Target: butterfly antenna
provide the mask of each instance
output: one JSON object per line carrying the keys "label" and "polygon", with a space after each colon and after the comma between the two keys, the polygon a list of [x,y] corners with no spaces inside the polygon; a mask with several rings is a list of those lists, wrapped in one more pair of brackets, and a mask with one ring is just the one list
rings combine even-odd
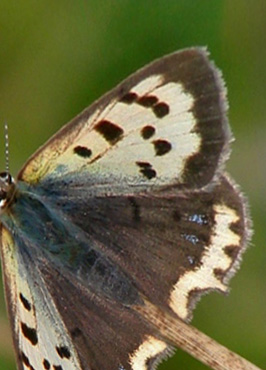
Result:
{"label": "butterfly antenna", "polygon": [[9,173],[9,139],[8,130],[8,126],[7,122],[5,122],[4,129],[5,135],[4,133],[5,143],[5,160],[6,168],[6,172]]}

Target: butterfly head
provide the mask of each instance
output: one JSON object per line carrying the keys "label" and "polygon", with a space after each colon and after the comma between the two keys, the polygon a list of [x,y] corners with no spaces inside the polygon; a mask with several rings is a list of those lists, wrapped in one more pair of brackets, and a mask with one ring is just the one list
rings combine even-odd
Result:
{"label": "butterfly head", "polygon": [[15,191],[15,182],[13,177],[7,172],[4,172],[0,173],[0,210],[3,210],[10,202],[13,198]]}

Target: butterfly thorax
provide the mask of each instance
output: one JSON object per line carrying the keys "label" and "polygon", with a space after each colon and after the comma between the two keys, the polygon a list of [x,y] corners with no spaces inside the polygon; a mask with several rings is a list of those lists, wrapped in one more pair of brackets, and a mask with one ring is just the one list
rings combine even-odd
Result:
{"label": "butterfly thorax", "polygon": [[4,210],[7,206],[12,200],[14,196],[16,187],[15,184],[14,178],[7,172],[4,172],[0,173],[0,210]]}

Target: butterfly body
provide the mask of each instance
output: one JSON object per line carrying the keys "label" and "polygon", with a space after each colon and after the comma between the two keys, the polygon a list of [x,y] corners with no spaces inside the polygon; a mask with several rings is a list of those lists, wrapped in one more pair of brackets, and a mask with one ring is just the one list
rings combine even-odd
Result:
{"label": "butterfly body", "polygon": [[[194,48],[173,54],[151,64],[130,77],[67,125],[29,159],[15,181],[6,173],[0,174],[1,236],[2,261],[7,301],[17,359],[18,369],[89,370],[142,370],[155,368],[161,359],[172,350],[172,344],[141,312],[141,307],[153,306],[177,319],[190,320],[192,308],[200,295],[209,290],[227,291],[226,282],[233,272],[245,247],[248,231],[245,204],[234,184],[221,168],[229,153],[230,130],[226,118],[226,103],[224,90],[220,75],[208,59],[205,50]],[[164,318],[158,312],[158,322]]]}

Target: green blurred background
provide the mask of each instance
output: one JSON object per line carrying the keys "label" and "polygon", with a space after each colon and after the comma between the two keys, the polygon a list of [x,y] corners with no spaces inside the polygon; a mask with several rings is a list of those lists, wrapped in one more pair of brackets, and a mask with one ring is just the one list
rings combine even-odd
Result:
{"label": "green blurred background", "polygon": [[[129,74],[153,59],[181,48],[196,45],[207,45],[215,62],[222,70],[227,83],[230,106],[229,116],[236,139],[228,168],[249,198],[255,231],[252,246],[246,253],[241,269],[231,283],[232,291],[227,297],[214,293],[203,298],[195,311],[193,325],[218,341],[261,367],[266,368],[266,232],[265,226],[266,214],[265,186],[266,178],[266,103],[266,4],[265,0],[214,0],[139,1],[119,0],[108,1],[70,0],[0,0],[0,141],[0,159],[4,170],[3,124],[6,120],[9,125],[11,170],[14,175],[29,156],[34,151],[66,122]],[[0,370],[16,369],[13,354],[3,295],[1,289],[0,304]],[[160,369],[207,369],[204,365],[178,350],[175,356],[161,364]]]}

